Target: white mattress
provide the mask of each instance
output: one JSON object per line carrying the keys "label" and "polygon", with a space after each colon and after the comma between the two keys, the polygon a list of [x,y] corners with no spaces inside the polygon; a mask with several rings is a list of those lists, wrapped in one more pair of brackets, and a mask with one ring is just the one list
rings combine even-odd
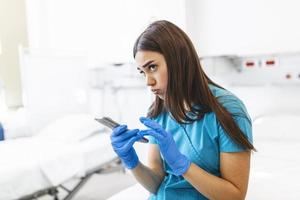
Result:
{"label": "white mattress", "polygon": [[113,151],[110,144],[109,135],[104,133],[94,135],[80,142],[69,143],[56,141],[48,141],[32,138],[22,138],[0,142],[0,200],[6,200],[19,198],[23,196],[48,187],[58,185],[68,180],[73,177],[82,176],[88,171],[108,161],[116,156]]}
{"label": "white mattress", "polygon": [[[300,200],[300,171],[300,116],[296,115],[278,115],[276,116],[265,116],[258,119],[253,124],[254,144],[258,151],[252,154],[251,165],[251,169],[247,196],[246,199],[253,200],[280,200],[284,199],[295,200]],[[109,198],[109,200],[121,200],[125,198],[133,200],[138,200],[147,199],[149,193],[138,184],[137,184],[124,190]]]}
{"label": "white mattress", "polygon": [[264,200],[272,199],[273,200],[279,200],[283,199],[296,200],[300,199],[300,181],[300,172],[299,174],[300,166],[300,140],[286,141],[274,140],[276,141],[265,141],[257,142],[256,145],[258,152],[252,155],[251,170],[248,191],[247,199]]}
{"label": "white mattress", "polygon": [[117,156],[113,150],[110,141],[109,134],[105,133],[101,133],[103,134],[95,134],[92,136],[79,143],[80,149],[81,149],[83,153],[84,165],[85,170],[88,171],[94,169],[116,157],[118,157]]}

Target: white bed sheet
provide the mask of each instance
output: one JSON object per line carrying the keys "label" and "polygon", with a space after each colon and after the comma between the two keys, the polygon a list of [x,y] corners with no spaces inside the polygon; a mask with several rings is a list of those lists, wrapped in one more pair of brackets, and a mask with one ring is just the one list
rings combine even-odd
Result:
{"label": "white bed sheet", "polygon": [[[246,200],[280,200],[284,199],[295,200],[300,200],[300,155],[300,115],[278,115],[276,116],[266,116],[262,117],[253,123],[254,143],[258,151],[252,154],[251,163],[251,169],[247,196]],[[138,200],[148,199],[150,193],[138,184],[134,185],[116,194],[107,200],[121,200],[125,199]]]}
{"label": "white bed sheet", "polygon": [[99,133],[101,134],[96,134],[80,142],[69,143],[57,141],[49,141],[33,138],[21,138],[0,143],[0,200],[6,200],[19,198],[25,195],[31,194],[39,190],[52,186],[56,186],[74,177],[84,176],[86,172],[108,161],[116,156],[113,151],[109,142],[109,135],[105,133]]}
{"label": "white bed sheet", "polygon": [[79,143],[80,149],[81,149],[83,154],[84,168],[86,172],[90,170],[94,169],[105,163],[110,161],[112,159],[117,157],[117,156],[113,150],[110,141],[109,134],[107,133],[103,133],[99,134],[95,134],[90,137]]}
{"label": "white bed sheet", "polygon": [[279,200],[283,199],[296,200],[300,199],[300,181],[300,172],[299,174],[300,166],[300,141],[296,140],[286,141],[275,140],[271,141],[258,141],[256,144],[258,151],[252,155],[251,170],[248,191],[247,199],[252,200],[252,199],[259,200]]}
{"label": "white bed sheet", "polygon": [[300,199],[300,190],[299,192],[300,184],[300,172],[299,174],[300,166],[300,115],[282,114],[277,114],[279,115],[263,116],[257,119],[254,123],[253,129],[255,142],[255,145],[258,151],[252,155],[251,169],[247,200],[248,199],[287,199],[291,200],[296,199]]}

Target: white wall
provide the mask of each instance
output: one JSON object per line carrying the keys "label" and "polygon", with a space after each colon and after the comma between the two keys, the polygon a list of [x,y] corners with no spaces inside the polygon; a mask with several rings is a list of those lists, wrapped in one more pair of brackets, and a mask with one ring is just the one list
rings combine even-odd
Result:
{"label": "white wall", "polygon": [[88,113],[89,109],[89,101],[88,94],[89,90],[88,83],[88,69],[86,56],[80,53],[60,52],[38,51],[23,49],[21,69],[23,96],[23,103],[28,113],[27,121],[30,125],[33,132],[36,133],[47,124],[52,121],[67,114],[76,113]]}
{"label": "white wall", "polygon": [[[87,53],[90,66],[106,63],[132,61],[132,46],[136,38],[149,23],[156,19],[166,19],[174,22],[184,29],[192,38],[201,56],[230,54],[247,55],[266,53],[300,51],[300,29],[297,25],[300,14],[298,10],[300,6],[297,0],[245,0],[241,1],[235,0],[220,1],[214,0],[125,0],[112,0],[108,1],[88,0],[26,0],[28,30],[29,44],[31,48],[59,50],[83,51]],[[14,106],[21,105],[20,72],[18,66],[18,57],[16,47],[16,33],[20,34],[25,47],[27,40],[24,5],[18,1],[9,1],[1,0],[0,34],[2,39],[2,62],[8,40],[14,52],[13,56],[9,56],[10,63],[1,64],[0,75],[5,81],[8,104]],[[7,5],[11,6],[7,9]]]}
{"label": "white wall", "polygon": [[30,46],[36,48],[71,49],[85,50],[89,52],[91,63],[116,62],[128,61],[131,57],[132,46],[139,33],[152,21],[156,19],[165,19],[170,20],[182,27],[191,37],[195,44],[200,56],[236,54],[240,55],[276,53],[300,51],[300,28],[297,24],[300,17],[299,9],[300,3],[296,0],[229,0],[225,1],[215,0],[129,0],[125,1],[119,0],[102,1],[90,0],[27,0]]}
{"label": "white wall", "polygon": [[167,0],[163,1],[155,0],[112,0],[108,1],[88,0],[27,0],[29,28],[29,36],[30,46],[36,48],[69,49],[78,49],[88,51],[91,64],[97,64],[107,62],[118,62],[129,61],[132,57],[132,49],[134,42],[137,37],[152,20],[159,19],[167,19],[173,21],[183,28],[185,25],[185,0]]}
{"label": "white wall", "polygon": [[22,105],[21,96],[20,71],[19,66],[19,56],[18,49],[19,45],[26,46],[28,41],[27,38],[27,30],[26,17],[25,0],[0,0],[0,38],[2,46],[2,52],[0,56],[0,80],[2,78],[5,89],[6,104],[10,107],[17,107]]}
{"label": "white wall", "polygon": [[300,27],[297,25],[300,17],[300,2],[296,0],[228,0],[224,1],[218,0],[189,0],[187,4],[187,15],[190,22],[187,28],[193,37],[197,44],[197,48],[201,56],[215,55],[234,54],[242,55],[253,54],[260,54],[284,52],[300,51]]}

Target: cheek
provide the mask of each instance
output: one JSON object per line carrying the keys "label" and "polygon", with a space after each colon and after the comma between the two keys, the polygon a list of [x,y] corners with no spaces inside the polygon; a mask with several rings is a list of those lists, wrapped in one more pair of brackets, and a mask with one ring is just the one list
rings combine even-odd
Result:
{"label": "cheek", "polygon": [[163,81],[165,88],[167,87],[168,80],[168,76],[166,71],[162,77],[161,77]]}
{"label": "cheek", "polygon": [[161,76],[163,77],[160,77],[161,82],[161,86],[165,89],[167,88],[167,85],[168,81],[166,77],[165,76]]}

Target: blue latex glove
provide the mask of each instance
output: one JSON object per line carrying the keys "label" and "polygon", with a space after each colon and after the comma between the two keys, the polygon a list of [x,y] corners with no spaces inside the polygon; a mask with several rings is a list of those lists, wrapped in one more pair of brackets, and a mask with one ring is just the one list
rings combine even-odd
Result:
{"label": "blue latex glove", "polygon": [[160,151],[165,160],[172,170],[174,174],[178,176],[183,174],[187,171],[191,164],[191,161],[184,155],[179,151],[174,140],[172,135],[161,127],[161,125],[150,119],[149,118],[141,117],[140,120],[143,124],[149,128],[151,129],[149,130],[143,130],[138,133],[142,136],[149,135],[150,135],[154,137],[157,141],[160,149]]}
{"label": "blue latex glove", "polygon": [[131,169],[135,168],[138,165],[139,161],[138,157],[135,150],[134,151],[133,145],[136,141],[140,140],[142,136],[138,134],[139,130],[138,129],[128,130],[126,125],[121,125],[115,128],[114,128],[110,138],[111,138],[111,143],[114,150],[119,157],[122,161],[126,168]]}

